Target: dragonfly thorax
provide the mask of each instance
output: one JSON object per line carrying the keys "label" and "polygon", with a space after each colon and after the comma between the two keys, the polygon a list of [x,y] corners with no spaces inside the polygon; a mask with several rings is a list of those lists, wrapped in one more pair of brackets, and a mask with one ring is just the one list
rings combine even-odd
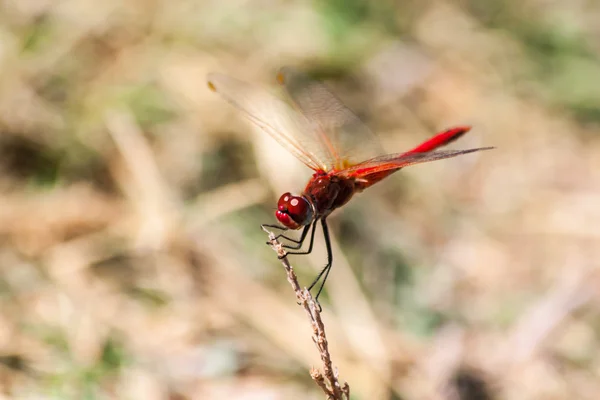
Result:
{"label": "dragonfly thorax", "polygon": [[308,224],[312,221],[314,214],[314,208],[310,201],[305,196],[295,196],[288,192],[283,194],[280,198],[278,202],[277,210],[275,214],[277,220],[289,229],[297,229]]}

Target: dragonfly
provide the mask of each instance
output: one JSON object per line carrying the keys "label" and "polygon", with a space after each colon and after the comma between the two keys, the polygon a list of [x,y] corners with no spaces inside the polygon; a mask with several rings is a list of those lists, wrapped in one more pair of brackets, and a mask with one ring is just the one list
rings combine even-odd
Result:
{"label": "dragonfly", "polygon": [[[312,252],[317,225],[321,226],[326,247],[327,261],[309,287],[309,292],[321,281],[315,298],[317,302],[334,263],[327,219],[332,212],[346,204],[353,196],[407,166],[444,159],[493,148],[484,147],[461,150],[437,150],[461,137],[470,130],[471,126],[457,126],[438,133],[412,149],[401,153],[384,154],[374,133],[362,122],[360,118],[330,91],[327,85],[292,67],[283,67],[276,73],[276,80],[284,89],[291,101],[285,101],[263,89],[224,74],[210,73],[207,77],[209,89],[219,94],[253,123],[267,133],[299,160],[314,171],[302,193],[294,194],[287,192],[280,196],[274,216],[281,225],[263,223],[262,228],[278,229],[281,233],[275,238],[286,240],[282,245],[287,251],[281,258],[291,255],[304,255]],[[286,235],[287,231],[302,230],[298,239]],[[303,243],[310,236],[308,248],[302,251]]]}

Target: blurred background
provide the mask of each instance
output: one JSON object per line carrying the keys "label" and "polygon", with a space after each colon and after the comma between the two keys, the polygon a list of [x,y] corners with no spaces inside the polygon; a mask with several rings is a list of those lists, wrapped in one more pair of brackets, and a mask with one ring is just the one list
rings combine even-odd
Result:
{"label": "blurred background", "polygon": [[[333,360],[355,399],[597,399],[600,388],[600,1],[489,0],[372,1],[362,0],[172,0],[95,1],[91,0],[1,0],[0,5],[0,383],[3,399],[323,399],[307,370],[320,364],[308,323],[259,224],[275,222],[273,210],[281,192],[302,190],[312,172],[205,86],[207,72],[220,72],[275,90],[275,73],[281,65],[293,65],[324,81],[379,135],[383,148],[390,153],[406,150],[446,127],[468,124],[475,128],[452,147],[497,146],[495,150],[408,168],[364,192],[330,217],[335,263],[322,300]],[[303,283],[307,285],[326,261],[320,233],[312,256],[290,258]]]}

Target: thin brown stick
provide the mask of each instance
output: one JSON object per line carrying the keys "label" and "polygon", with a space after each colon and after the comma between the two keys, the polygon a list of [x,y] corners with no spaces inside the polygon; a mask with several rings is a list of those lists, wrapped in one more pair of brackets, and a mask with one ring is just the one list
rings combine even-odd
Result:
{"label": "thin brown stick", "polygon": [[328,346],[324,324],[322,320],[318,304],[313,298],[309,290],[300,286],[296,275],[292,267],[287,259],[285,250],[277,239],[274,233],[264,228],[262,229],[269,234],[269,241],[281,260],[286,272],[288,281],[291,285],[295,293],[299,304],[303,307],[307,314],[313,330],[312,338],[319,351],[322,363],[323,372],[313,367],[310,372],[311,377],[327,396],[327,400],[349,400],[350,394],[349,384],[345,383],[340,386],[337,368],[334,368]]}

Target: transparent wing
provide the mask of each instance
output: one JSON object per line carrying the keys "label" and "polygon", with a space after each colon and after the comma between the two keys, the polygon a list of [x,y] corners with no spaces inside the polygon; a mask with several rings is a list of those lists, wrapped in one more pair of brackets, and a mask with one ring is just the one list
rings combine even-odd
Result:
{"label": "transparent wing", "polygon": [[261,89],[223,74],[212,73],[207,76],[209,88],[218,93],[234,106],[243,112],[248,119],[270,135],[285,148],[306,165],[314,170],[329,170],[328,151],[323,146],[314,124],[283,101]]}
{"label": "transparent wing", "polygon": [[493,149],[493,147],[485,147],[472,149],[422,152],[416,152],[410,151],[405,153],[384,155],[371,159],[337,172],[335,175],[346,178],[355,178],[363,189],[372,185],[397,170],[411,165],[449,158],[478,151]]}
{"label": "transparent wing", "polygon": [[317,125],[318,140],[327,152],[328,167],[333,170],[339,170],[364,160],[382,154],[379,142],[370,129],[323,84],[313,80],[305,74],[290,67],[283,67],[278,73],[277,78],[278,82],[283,85],[293,101],[305,116],[311,121]]}
{"label": "transparent wing", "polygon": [[444,146],[456,140],[461,137],[472,128],[469,126],[457,126],[438,133],[409,151],[402,153],[382,155],[349,167],[336,173],[338,176],[356,178],[358,183],[363,189],[377,182],[397,170],[409,165],[448,158],[477,151],[491,149],[491,147],[464,150],[434,151],[440,147]]}

